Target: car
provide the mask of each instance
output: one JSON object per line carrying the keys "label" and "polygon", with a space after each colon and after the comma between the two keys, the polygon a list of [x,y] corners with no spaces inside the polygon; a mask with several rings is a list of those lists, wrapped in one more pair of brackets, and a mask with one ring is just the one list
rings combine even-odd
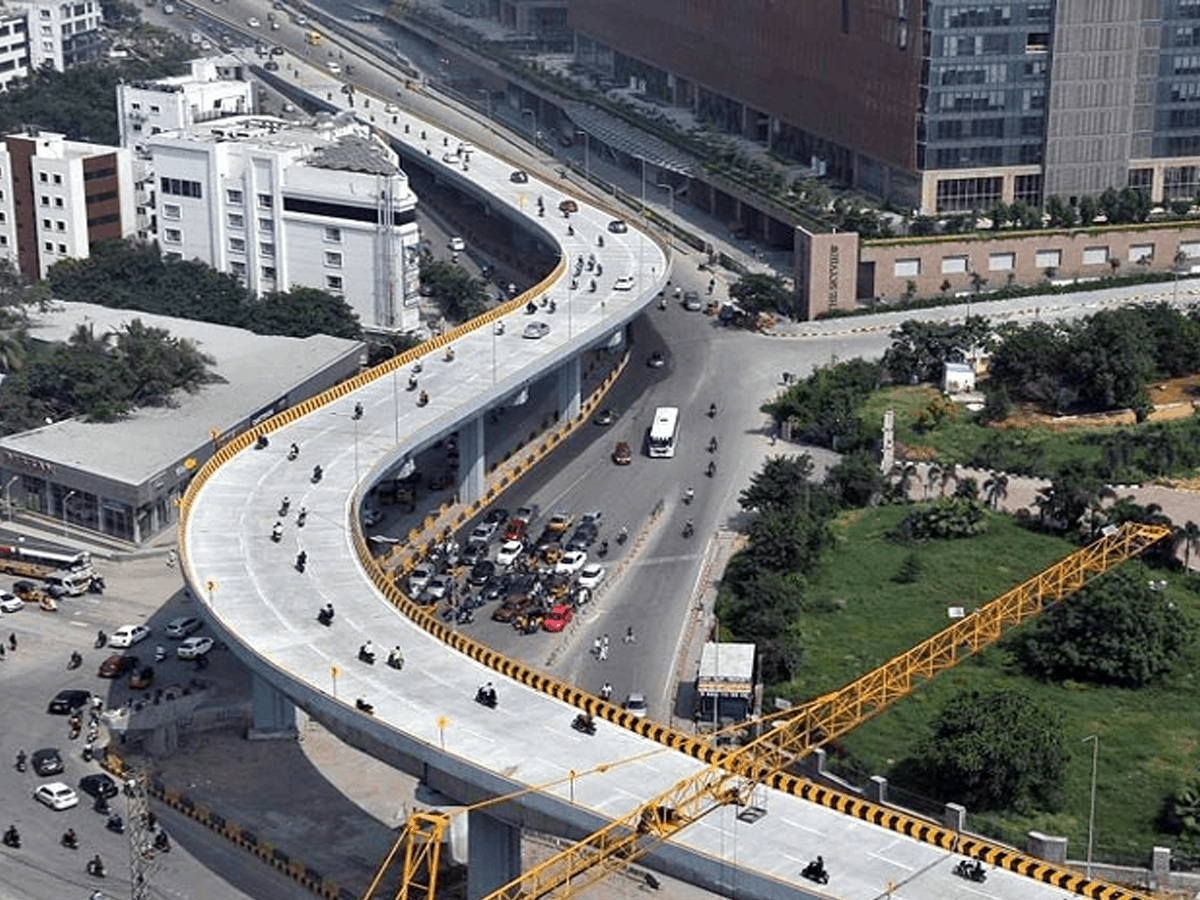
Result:
{"label": "car", "polygon": [[332,74],[340,74],[342,70],[340,64],[336,62],[331,60],[326,63],[326,66]]}
{"label": "car", "polygon": [[550,331],[550,327],[548,323],[539,321],[529,323],[525,328],[523,332],[523,337],[527,339],[539,339],[547,335]]}
{"label": "car", "polygon": [[474,145],[468,141],[460,141],[457,147],[458,152],[464,156],[468,156],[475,151]]}
{"label": "car", "polygon": [[511,596],[500,606],[494,611],[491,617],[494,622],[511,623],[519,616],[523,615],[536,605],[536,600],[533,596],[525,594],[515,596]]}
{"label": "car", "polygon": [[496,554],[495,561],[497,565],[506,567],[511,565],[524,553],[525,549],[524,542],[517,540],[510,540],[503,543],[498,550]]}
{"label": "car", "polygon": [[176,654],[180,660],[194,660],[206,655],[213,648],[215,643],[213,638],[206,636],[192,636],[183,641],[177,649]]}
{"label": "car", "polygon": [[628,231],[628,227],[625,221],[618,219],[614,219],[609,222],[607,228],[612,233],[624,233]]}
{"label": "car", "polygon": [[0,612],[7,613],[14,613],[18,612],[24,608],[24,601],[20,598],[10,593],[4,592],[0,592]]}
{"label": "car", "polygon": [[436,601],[446,598],[453,590],[453,582],[449,575],[435,575],[429,582],[426,588],[426,593]]}
{"label": "car", "polygon": [[565,604],[558,604],[551,608],[543,620],[542,625],[543,629],[549,632],[562,632],[570,622],[573,616],[572,608]]}
{"label": "car", "polygon": [[34,793],[34,798],[52,809],[61,811],[78,805],[78,794],[66,784],[61,782],[51,782],[38,787]]}
{"label": "car", "polygon": [[66,689],[58,692],[51,700],[48,705],[47,712],[54,715],[67,715],[88,704],[91,699],[91,695],[89,691],[77,689]]}
{"label": "car", "polygon": [[[457,164],[461,161],[459,156],[456,152],[448,151],[441,156],[443,163],[458,165]],[[451,242],[451,249],[455,249],[453,246],[453,242]]]}
{"label": "car", "polygon": [[684,292],[683,301],[683,307],[689,311],[701,311],[702,305],[698,292],[692,290]]}
{"label": "car", "polygon": [[109,637],[109,646],[116,648],[124,648],[129,647],[149,637],[152,630],[143,624],[121,626]]}
{"label": "car", "polygon": [[119,790],[113,779],[105,773],[92,773],[81,778],[79,784],[80,789],[92,797],[110,799],[118,794]]}
{"label": "car", "polygon": [[306,16],[302,15],[298,15],[295,19],[295,24],[302,27],[308,25],[308,20]]}
{"label": "car", "polygon": [[486,544],[492,539],[498,529],[498,523],[485,520],[473,528],[469,536],[469,540],[482,542]]}
{"label": "car", "polygon": [[[264,69],[267,71],[279,71],[279,63],[272,59],[268,59],[264,64]],[[284,112],[294,111],[294,107],[290,110],[287,108],[292,104],[284,104]]]}
{"label": "car", "polygon": [[618,417],[615,411],[610,408],[604,408],[597,413],[593,420],[594,423],[599,426],[608,426],[614,423]]}
{"label": "car", "polygon": [[532,523],[534,519],[536,519],[540,512],[540,507],[536,504],[529,504],[518,508],[514,514],[514,518],[523,521],[528,525]]}
{"label": "car", "polygon": [[621,276],[616,279],[613,286],[614,290],[621,291],[625,291],[632,290],[636,283],[636,279],[632,276]]}
{"label": "car", "polygon": [[568,215],[578,212],[578,205],[575,200],[568,198],[561,201],[558,207],[561,212]]}
{"label": "car", "polygon": [[501,599],[508,596],[508,590],[513,580],[511,573],[502,572],[492,576],[479,592],[480,601],[487,602]]}
{"label": "car", "polygon": [[450,250],[454,252],[461,252],[465,251],[466,247],[465,243],[461,237],[455,236],[450,238],[448,245]]}
{"label": "car", "polygon": [[136,667],[139,661],[138,657],[133,655],[112,654],[103,661],[98,671],[99,678],[119,678]]}
{"label": "car", "polygon": [[615,445],[613,453],[613,460],[616,465],[627,465],[631,463],[632,459],[632,452],[629,443],[624,441],[618,441]]}
{"label": "car", "polygon": [[528,183],[528,174],[523,170],[514,170],[510,175],[510,180],[512,183],[523,184]]}
{"label": "car", "polygon": [[545,591],[548,596],[553,600],[561,602],[569,594],[571,586],[571,576],[559,573],[552,573],[544,579]]}
{"label": "car", "polygon": [[387,104],[385,107],[385,113],[391,115],[395,115],[400,112],[399,107],[394,104]]}
{"label": "car", "polygon": [[279,56],[284,55],[285,51],[283,47],[279,46],[273,46],[270,51],[270,55],[275,56]]}
{"label": "car", "polygon": [[33,769],[39,776],[48,776],[60,773],[64,770],[63,760],[58,750],[54,748],[44,748],[36,751],[30,756],[30,762]]}
{"label": "car", "polygon": [[418,594],[425,588],[436,573],[434,569],[430,566],[425,564],[419,564],[412,569],[408,575],[408,580],[409,592],[414,595]]}
{"label": "car", "polygon": [[556,574],[573,575],[585,565],[587,561],[587,555],[586,551],[580,550],[567,550],[557,562],[554,570]]}
{"label": "car", "polygon": [[546,526],[546,530],[552,532],[566,532],[570,527],[572,523],[572,518],[569,513],[560,510],[552,515]]}
{"label": "car", "polygon": [[606,569],[598,564],[594,563],[590,563],[580,569],[577,579],[577,584],[582,588],[593,591],[602,583],[606,575]]}
{"label": "car", "polygon": [[151,666],[146,666],[135,669],[129,676],[128,683],[130,688],[136,690],[147,688],[153,683],[154,677],[154,668]]}
{"label": "car", "polygon": [[258,18],[254,16],[250,16],[247,20],[247,25],[252,28],[258,28],[261,26],[261,22]]}
{"label": "car", "polygon": [[513,518],[508,524],[504,533],[504,539],[507,541],[521,541],[525,536],[528,529],[528,522],[519,518]]}
{"label": "car", "polygon": [[661,368],[665,366],[665,356],[659,351],[653,351],[647,359],[647,365],[652,368]]}
{"label": "car", "polygon": [[484,559],[476,563],[472,568],[468,576],[468,580],[471,585],[480,586],[484,585],[492,576],[496,570],[496,564],[489,560]]}
{"label": "car", "polygon": [[362,511],[362,522],[365,527],[373,527],[383,521],[384,515],[380,509],[365,507]]}
{"label": "car", "polygon": [[473,566],[486,559],[488,552],[488,543],[476,540],[471,540],[459,558],[459,563],[464,566]]}
{"label": "car", "polygon": [[624,704],[624,709],[636,717],[643,718],[647,716],[648,710],[647,702],[644,694],[635,692],[629,694]]}
{"label": "car", "polygon": [[509,518],[508,509],[493,507],[486,512],[483,522],[496,525],[497,531]]}
{"label": "car", "polygon": [[201,622],[197,617],[191,616],[185,616],[172,619],[165,628],[164,633],[168,638],[177,639],[185,638],[197,630],[201,627]]}
{"label": "car", "polygon": [[164,14],[169,15],[173,14],[175,12],[175,8],[173,4],[164,4],[162,8]]}
{"label": "car", "polygon": [[567,542],[569,548],[585,548],[593,544],[598,536],[598,527],[592,523],[581,523],[575,530]]}
{"label": "car", "polygon": [[555,566],[563,556],[564,550],[556,543],[549,543],[539,548],[539,556],[543,564],[550,566]]}

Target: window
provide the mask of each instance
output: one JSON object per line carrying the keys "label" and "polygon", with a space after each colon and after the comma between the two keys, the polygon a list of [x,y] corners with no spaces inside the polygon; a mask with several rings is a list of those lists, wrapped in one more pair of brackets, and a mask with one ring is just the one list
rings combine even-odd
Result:
{"label": "window", "polygon": [[259,247],[259,252],[261,256],[268,258],[273,258],[275,254],[275,244],[272,242],[260,242]]}
{"label": "window", "polygon": [[56,197],[54,204],[56,208],[64,208],[64,201],[62,197]]}
{"label": "window", "polygon": [[179,220],[181,217],[181,207],[176,204],[164,203],[162,206],[163,218],[171,220]]}
{"label": "window", "polygon": [[202,195],[200,182],[163,177],[160,180],[160,189],[163,194],[188,197],[200,199]]}
{"label": "window", "polygon": [[1099,247],[1089,247],[1084,249],[1082,253],[1082,261],[1083,265],[1099,265],[1106,264],[1108,260],[1108,247],[1103,246]]}
{"label": "window", "polygon": [[272,281],[276,279],[276,269],[272,266],[263,266],[261,269],[261,278],[266,281]]}
{"label": "window", "polygon": [[41,206],[50,206],[50,198],[45,195],[41,195]]}
{"label": "window", "polygon": [[324,262],[325,266],[339,268],[342,266],[342,253],[337,251],[325,251],[324,258]]}
{"label": "window", "polygon": [[44,250],[47,252],[53,252],[53,242],[44,242]]}
{"label": "window", "polygon": [[967,256],[949,256],[942,258],[941,265],[941,270],[942,274],[962,274],[967,272]]}
{"label": "window", "polygon": [[229,213],[227,217],[228,225],[231,228],[241,229],[244,228],[244,215],[237,213]]}
{"label": "window", "polygon": [[245,239],[238,237],[230,237],[229,242],[229,248],[231,252],[240,253],[245,253]]}
{"label": "window", "polygon": [[43,228],[48,230],[52,228],[52,221],[49,219],[43,219]]}
{"label": "window", "polygon": [[325,281],[326,285],[326,289],[332,292],[341,292],[343,288],[343,278],[339,275],[326,275]]}
{"label": "window", "polygon": [[1130,246],[1128,253],[1128,261],[1132,263],[1141,263],[1144,259],[1147,263],[1153,260],[1154,254],[1154,244],[1136,244]]}
{"label": "window", "polygon": [[1015,268],[1015,254],[1011,252],[1005,253],[993,253],[989,255],[989,271],[1009,271]]}
{"label": "window", "polygon": [[243,193],[241,190],[227,189],[226,194],[228,203],[234,205],[241,205],[243,202]]}
{"label": "window", "polygon": [[40,182],[44,183],[48,183],[48,176],[46,172],[39,172],[39,178]]}
{"label": "window", "polygon": [[245,279],[247,270],[245,262],[233,261],[231,264],[231,272],[240,278]]}
{"label": "window", "polygon": [[273,219],[267,218],[259,218],[258,223],[259,230],[265,233],[273,233],[274,229],[274,224]]}
{"label": "window", "polygon": [[1037,250],[1035,256],[1035,263],[1038,269],[1059,268],[1061,265],[1061,251],[1056,249],[1048,249],[1046,250]]}
{"label": "window", "polygon": [[56,230],[60,232],[65,232],[65,221],[61,220],[56,220]]}
{"label": "window", "polygon": [[894,277],[901,278],[915,277],[920,275],[921,262],[919,258],[917,259],[904,259],[895,261],[893,273]]}
{"label": "window", "polygon": [[54,184],[58,185],[62,185],[62,178],[61,174],[55,174],[53,177]]}
{"label": "window", "polygon": [[159,114],[161,111],[161,106],[151,104],[150,109],[151,114]]}
{"label": "window", "polygon": [[182,243],[182,235],[180,229],[168,228],[163,231],[164,241],[171,243]]}
{"label": "window", "polygon": [[67,254],[67,245],[59,243],[58,246],[58,252],[61,254]]}
{"label": "window", "polygon": [[258,207],[261,209],[271,209],[273,205],[271,194],[260,193],[257,195]]}
{"label": "window", "polygon": [[341,229],[336,227],[331,227],[327,226],[324,230],[324,240],[329,242],[340,243],[341,241]]}

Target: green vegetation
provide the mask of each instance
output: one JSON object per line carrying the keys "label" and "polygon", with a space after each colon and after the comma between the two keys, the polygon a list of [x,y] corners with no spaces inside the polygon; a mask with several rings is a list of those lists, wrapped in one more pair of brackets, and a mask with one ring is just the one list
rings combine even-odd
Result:
{"label": "green vegetation", "polygon": [[487,311],[487,286],[485,282],[472,276],[459,264],[436,260],[428,251],[423,251],[420,262],[420,276],[422,292],[434,299],[446,318],[455,323],[462,323]]}

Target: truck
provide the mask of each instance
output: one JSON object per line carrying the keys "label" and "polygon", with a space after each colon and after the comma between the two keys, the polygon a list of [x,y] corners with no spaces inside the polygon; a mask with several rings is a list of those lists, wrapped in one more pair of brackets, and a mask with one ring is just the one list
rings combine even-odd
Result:
{"label": "truck", "polygon": [[91,563],[90,553],[86,551],[64,552],[30,548],[17,545],[0,545],[0,572],[24,578],[32,578],[47,582],[50,587],[57,588],[57,593],[73,596],[79,596],[87,592],[99,578]]}

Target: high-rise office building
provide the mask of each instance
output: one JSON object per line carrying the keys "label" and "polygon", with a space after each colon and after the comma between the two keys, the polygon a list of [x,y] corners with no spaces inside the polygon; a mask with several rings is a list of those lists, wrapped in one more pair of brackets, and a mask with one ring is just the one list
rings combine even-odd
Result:
{"label": "high-rise office building", "polygon": [[928,213],[983,209],[998,201],[1040,203],[1053,194],[1068,200],[1128,186],[1149,190],[1156,201],[1195,196],[1200,187],[1200,0],[581,0],[570,0],[570,14],[579,62],[617,83],[632,86],[663,102],[688,107],[715,127],[762,142],[780,154],[863,190]]}

